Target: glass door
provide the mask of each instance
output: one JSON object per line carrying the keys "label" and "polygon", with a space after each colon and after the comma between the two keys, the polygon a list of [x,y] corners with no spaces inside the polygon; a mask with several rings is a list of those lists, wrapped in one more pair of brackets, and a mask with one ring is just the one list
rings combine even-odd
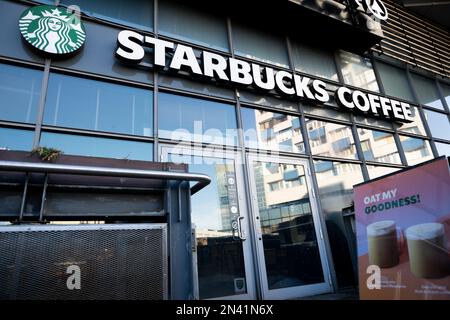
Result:
{"label": "glass door", "polygon": [[319,220],[315,198],[311,198],[312,192],[311,184],[307,161],[300,159],[290,159],[249,155],[249,171],[252,194],[252,205],[258,254],[261,289],[264,299],[285,299],[324,293],[332,290],[322,233]]}
{"label": "glass door", "polygon": [[250,235],[244,193],[244,183],[240,158],[235,152],[214,152],[199,148],[192,148],[176,146],[162,146],[161,151],[161,161],[188,164],[190,172],[207,174],[212,180],[208,186],[192,196],[191,201],[191,217],[196,229],[198,292],[199,299],[255,299],[253,268],[250,241],[246,238]]}

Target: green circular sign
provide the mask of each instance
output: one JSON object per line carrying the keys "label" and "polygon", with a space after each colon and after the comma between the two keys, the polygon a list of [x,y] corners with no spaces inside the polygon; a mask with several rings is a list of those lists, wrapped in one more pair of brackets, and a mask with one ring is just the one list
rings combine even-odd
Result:
{"label": "green circular sign", "polygon": [[21,16],[19,22],[20,31],[24,39],[35,48],[44,52],[55,55],[62,55],[72,53],[78,50],[84,44],[86,35],[84,27],[79,18],[76,14],[63,7],[45,5],[30,8],[24,11]]}

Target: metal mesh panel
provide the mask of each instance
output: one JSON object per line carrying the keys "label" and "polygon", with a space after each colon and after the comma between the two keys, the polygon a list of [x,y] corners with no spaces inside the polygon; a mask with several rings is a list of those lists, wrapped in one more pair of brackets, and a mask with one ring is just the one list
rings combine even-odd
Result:
{"label": "metal mesh panel", "polygon": [[[107,225],[91,226],[70,226],[0,227],[0,299],[161,299],[166,298],[167,279],[166,228],[165,224],[115,225],[111,228]],[[66,283],[72,272],[68,274],[67,270],[70,265],[77,265],[80,269],[81,288],[69,290]]]}

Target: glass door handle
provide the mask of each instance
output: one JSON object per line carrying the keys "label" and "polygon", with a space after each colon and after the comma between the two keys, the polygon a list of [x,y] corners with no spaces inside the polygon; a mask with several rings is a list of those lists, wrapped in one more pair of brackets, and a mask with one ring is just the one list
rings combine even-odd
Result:
{"label": "glass door handle", "polygon": [[246,237],[242,227],[241,222],[244,218],[245,217],[239,216],[237,219],[237,226],[238,236],[242,241],[246,240]]}

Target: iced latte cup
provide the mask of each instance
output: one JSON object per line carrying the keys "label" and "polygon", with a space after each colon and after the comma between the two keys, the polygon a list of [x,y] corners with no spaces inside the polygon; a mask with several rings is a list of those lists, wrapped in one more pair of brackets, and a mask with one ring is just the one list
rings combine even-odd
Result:
{"label": "iced latte cup", "polygon": [[418,278],[442,278],[449,274],[450,262],[448,251],[446,247],[444,225],[440,223],[425,223],[409,227],[405,232],[407,241],[411,272]]}
{"label": "iced latte cup", "polygon": [[399,261],[399,257],[397,241],[396,226],[395,221],[389,220],[384,220],[373,223],[367,226],[368,246],[369,263],[372,265],[376,265],[382,268],[388,268],[397,265]]}

